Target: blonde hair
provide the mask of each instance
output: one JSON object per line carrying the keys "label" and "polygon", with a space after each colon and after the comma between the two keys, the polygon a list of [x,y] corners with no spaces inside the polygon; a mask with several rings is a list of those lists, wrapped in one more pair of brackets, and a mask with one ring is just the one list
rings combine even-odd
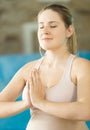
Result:
{"label": "blonde hair", "polygon": [[[54,11],[57,12],[62,19],[67,29],[70,25],[73,25],[73,19],[69,9],[66,7],[62,5],[58,4],[52,4],[50,5],[49,5],[44,8],[39,12],[38,16],[44,11],[49,9]],[[70,53],[75,54],[77,53],[77,44],[75,30],[74,28],[74,33],[68,38],[67,45],[68,49]]]}

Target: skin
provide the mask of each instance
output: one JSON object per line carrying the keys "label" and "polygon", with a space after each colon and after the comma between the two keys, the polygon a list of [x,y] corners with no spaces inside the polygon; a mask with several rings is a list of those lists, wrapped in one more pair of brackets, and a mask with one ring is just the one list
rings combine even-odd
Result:
{"label": "skin", "polygon": [[[43,49],[47,50],[45,60],[46,58],[47,63],[44,61],[41,66],[40,73],[38,70],[34,69],[31,74],[29,81],[30,95],[31,101],[34,107],[35,107],[47,113],[64,119],[81,121],[85,121],[90,120],[90,96],[89,92],[90,88],[90,75],[89,77],[90,71],[90,62],[87,60],[77,57],[76,58],[73,63],[71,73],[71,79],[76,86],[77,88],[77,101],[75,102],[63,103],[59,103],[53,102],[46,100],[45,95],[45,86],[54,86],[53,83],[54,80],[54,84],[57,84],[62,73],[61,69],[65,70],[64,69],[66,61],[70,54],[67,49],[66,42],[68,37],[72,35],[73,33],[73,26],[70,26],[67,30],[65,27],[64,22],[60,18],[57,13],[52,11],[53,10],[47,10],[40,14],[39,16],[38,23],[39,21],[38,37],[40,44],[40,45]],[[86,130],[87,128],[85,126],[81,125],[83,130]],[[76,127],[80,129],[79,125]],[[56,75],[52,77],[53,74],[55,74]],[[51,22],[51,21],[55,21],[56,22]],[[59,68],[60,69],[55,69],[55,68]],[[49,72],[50,74],[47,73]],[[40,74],[41,72],[41,76]]]}
{"label": "skin", "polygon": [[[34,68],[35,64],[39,61],[34,61],[27,64],[19,70],[10,82],[0,94],[0,117],[5,117],[16,114],[24,110],[33,106],[47,113],[58,117],[62,119],[78,121],[85,121],[90,120],[90,92],[89,94],[90,86],[90,62],[87,60],[82,58],[76,57],[73,63],[71,71],[71,78],[72,82],[76,85],[77,89],[77,100],[76,102],[64,103],[59,103],[53,102],[46,100],[45,95],[45,88],[47,87],[51,87],[57,84],[60,79],[62,76],[67,60],[70,55],[68,51],[66,43],[67,43],[67,39],[73,34],[74,30],[73,26],[71,24],[67,29],[63,21],[57,13],[51,10],[46,10],[39,15],[38,22],[38,36],[39,42],[41,47],[46,50],[46,54],[39,70],[38,70]],[[27,86],[28,86],[26,90],[27,96],[22,101],[14,102],[14,101],[21,93],[26,83],[27,81]],[[82,128],[82,130],[87,130],[86,126],[81,127],[81,128],[77,126],[79,128],[76,130],[80,130]],[[51,76],[54,75],[56,76]],[[9,110],[11,109],[12,111]]]}

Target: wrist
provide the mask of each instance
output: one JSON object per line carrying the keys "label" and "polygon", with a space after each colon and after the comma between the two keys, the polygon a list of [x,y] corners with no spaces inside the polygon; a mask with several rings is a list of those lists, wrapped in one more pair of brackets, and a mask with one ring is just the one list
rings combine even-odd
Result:
{"label": "wrist", "polygon": [[24,100],[23,100],[25,108],[27,109],[30,108],[30,104]]}
{"label": "wrist", "polygon": [[44,110],[46,106],[47,102],[44,98],[43,100],[41,100],[35,105],[37,105],[37,109],[38,108],[44,111]]}

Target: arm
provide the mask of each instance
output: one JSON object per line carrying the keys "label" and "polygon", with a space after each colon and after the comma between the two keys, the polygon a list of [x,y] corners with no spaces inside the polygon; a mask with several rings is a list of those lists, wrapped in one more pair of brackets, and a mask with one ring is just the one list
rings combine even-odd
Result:
{"label": "arm", "polygon": [[10,116],[15,115],[27,109],[28,107],[29,109],[29,106],[27,102],[23,101],[19,101],[15,102],[0,102],[0,118],[4,118]]}
{"label": "arm", "polygon": [[41,97],[41,93],[40,89],[42,90],[42,87],[40,88],[40,84],[37,85],[37,87],[31,87],[34,86],[33,81],[34,83],[35,78],[34,80],[35,73],[34,75],[32,79],[33,79],[30,87],[32,88],[30,94],[31,92],[31,100],[33,105],[38,108],[47,113],[61,118],[73,120],[82,120],[87,121],[85,120],[90,120],[90,62],[86,60],[78,58],[77,58],[76,62],[74,66],[75,66],[75,72],[77,80],[77,96],[78,94],[77,101],[75,102],[68,102],[59,103],[48,101],[42,96]]}
{"label": "arm", "polygon": [[15,75],[9,83],[3,90],[0,94],[0,118],[8,117],[9,116],[14,115],[21,112],[30,107],[29,102],[28,98],[27,100],[17,101],[16,102],[14,101],[21,93],[25,85],[25,81],[26,83],[25,79],[24,74],[25,76],[24,72],[25,74],[25,67],[21,69],[15,74]]}

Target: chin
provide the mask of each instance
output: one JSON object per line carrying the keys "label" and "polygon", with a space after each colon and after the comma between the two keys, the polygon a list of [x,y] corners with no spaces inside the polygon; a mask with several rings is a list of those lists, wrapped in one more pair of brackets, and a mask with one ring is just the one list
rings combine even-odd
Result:
{"label": "chin", "polygon": [[46,48],[41,48],[44,49],[46,51],[52,51],[53,49],[54,48],[46,47],[48,48],[44,47]]}

